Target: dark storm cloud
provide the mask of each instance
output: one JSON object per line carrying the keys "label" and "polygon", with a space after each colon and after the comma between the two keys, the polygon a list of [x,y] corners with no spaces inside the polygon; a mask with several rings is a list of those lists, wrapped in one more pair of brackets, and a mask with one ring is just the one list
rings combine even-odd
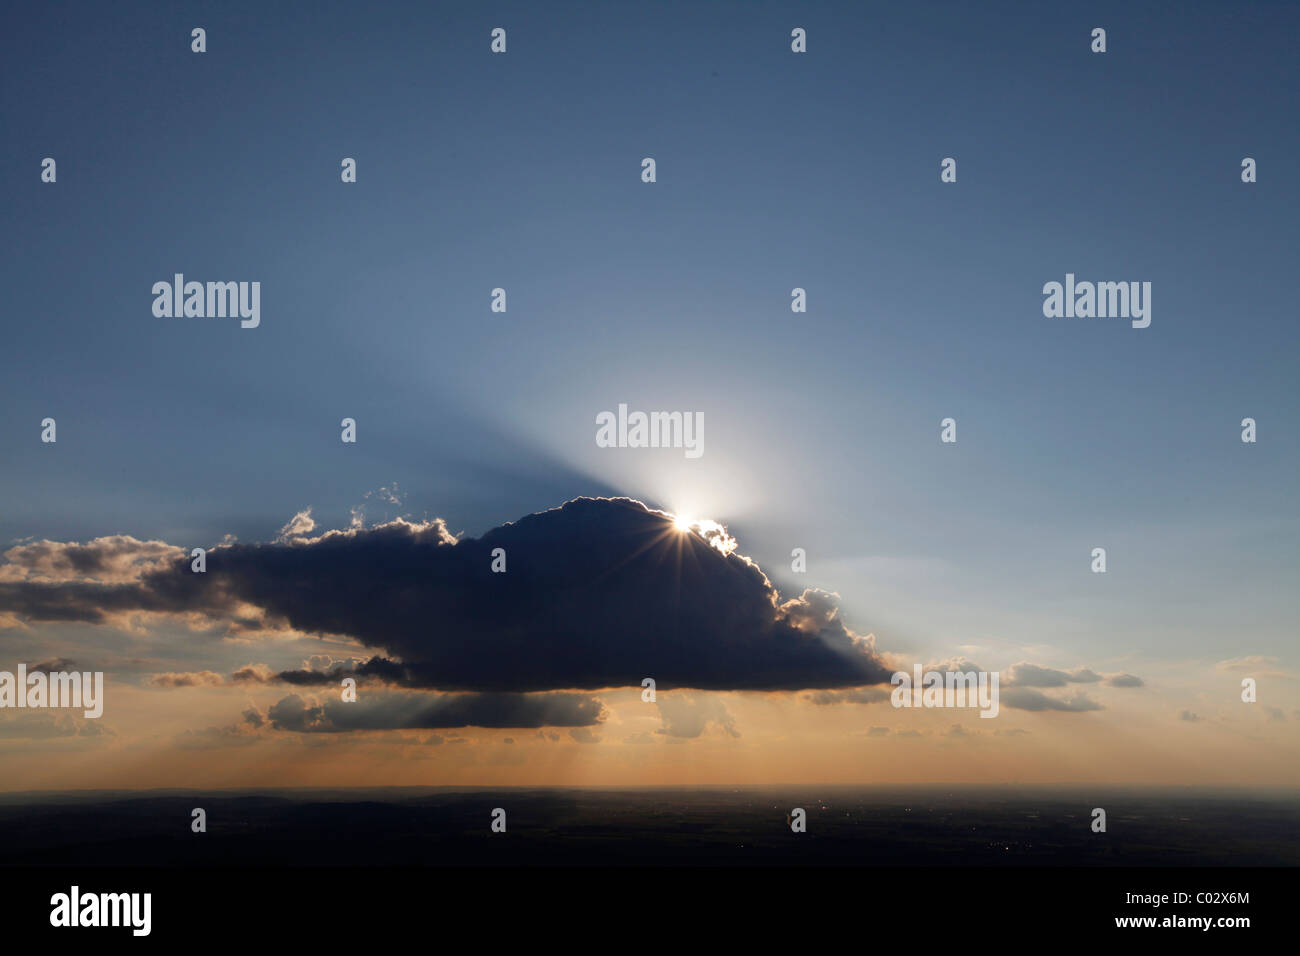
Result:
{"label": "dark storm cloud", "polygon": [[477,727],[492,728],[586,727],[600,722],[604,707],[599,700],[576,694],[408,694],[368,695],[350,703],[339,700],[328,700],[323,703],[305,700],[297,694],[286,696],[270,707],[267,717],[275,729],[309,733],[333,733],[375,730]]}
{"label": "dark storm cloud", "polygon": [[[188,557],[119,585],[24,580],[0,583],[0,609],[37,620],[103,621],[115,614],[142,611],[199,614],[232,622],[244,618],[249,605],[261,609],[267,624],[286,623],[299,631],[349,635],[378,653],[366,665],[372,676],[408,686],[448,690],[527,691],[633,686],[652,676],[660,688],[739,689],[831,689],[883,683],[889,678],[869,639],[851,634],[840,620],[835,596],[812,589],[784,603],[758,567],[737,554],[725,554],[698,535],[675,532],[671,518],[630,499],[579,499],[492,530],[479,539],[453,540],[441,522],[393,524],[264,544],[226,544],[208,551],[206,574],[191,574]],[[490,571],[495,547],[506,550],[507,573]],[[303,684],[318,682],[313,674],[295,675]]]}

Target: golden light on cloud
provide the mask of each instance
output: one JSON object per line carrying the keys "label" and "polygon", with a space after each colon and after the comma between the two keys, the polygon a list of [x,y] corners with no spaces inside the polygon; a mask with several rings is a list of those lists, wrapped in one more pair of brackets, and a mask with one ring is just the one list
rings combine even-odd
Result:
{"label": "golden light on cloud", "polygon": [[673,519],[673,526],[676,531],[683,534],[694,532],[700,535],[710,545],[725,555],[732,553],[737,547],[737,540],[729,534],[725,526],[718,522],[710,519],[692,518],[682,514],[674,514]]}

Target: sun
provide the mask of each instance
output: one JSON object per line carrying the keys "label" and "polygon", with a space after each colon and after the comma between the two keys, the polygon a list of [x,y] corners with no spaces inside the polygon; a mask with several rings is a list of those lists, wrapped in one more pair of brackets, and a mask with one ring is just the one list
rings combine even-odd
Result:
{"label": "sun", "polygon": [[[696,535],[724,555],[730,555],[737,547],[737,540],[730,535],[725,526],[718,522],[710,519],[689,517],[681,514],[671,514],[673,531],[681,536]],[[685,544],[685,538],[680,538],[679,543]]]}

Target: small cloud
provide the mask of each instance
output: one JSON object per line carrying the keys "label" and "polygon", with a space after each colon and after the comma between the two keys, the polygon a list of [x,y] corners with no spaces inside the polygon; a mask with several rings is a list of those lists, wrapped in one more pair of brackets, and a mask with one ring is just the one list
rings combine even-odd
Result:
{"label": "small cloud", "polygon": [[662,719],[662,726],[656,733],[682,738],[698,738],[710,726],[714,726],[732,737],[740,737],[733,718],[717,696],[710,695],[692,695],[679,692],[659,694],[656,702]]}
{"label": "small cloud", "polygon": [[1196,722],[1201,719],[1198,715],[1188,710],[1183,710],[1180,714],[1180,719],[1189,722]]}
{"label": "small cloud", "polygon": [[231,676],[231,681],[238,682],[268,683],[272,678],[274,673],[267,665],[250,663],[234,671]]}
{"label": "small cloud", "polygon": [[1054,698],[1032,688],[1016,686],[1003,690],[1000,695],[1001,702],[1010,707],[1030,711],[1047,711],[1080,712],[1102,710],[1102,705],[1091,700],[1081,693],[1069,698]]}
{"label": "small cloud", "polygon": [[1143,679],[1134,675],[1123,673],[1108,675],[1106,679],[1106,684],[1113,687],[1132,688],[1143,687],[1144,683]]}
{"label": "small cloud", "polygon": [[312,509],[309,507],[299,512],[283,526],[275,540],[278,543],[285,543],[294,538],[309,535],[317,526],[311,515]]}
{"label": "small cloud", "polygon": [[828,690],[818,691],[805,695],[805,700],[817,706],[823,706],[846,703],[859,704],[866,704],[886,701],[890,699],[891,691],[884,688],[871,686],[844,690]]}
{"label": "small cloud", "polygon": [[1020,662],[1011,667],[1005,679],[1004,684],[1025,687],[1061,687],[1069,683],[1094,683],[1102,680],[1102,676],[1087,668],[1080,668],[1070,671],[1065,671],[1042,667],[1026,662]]}
{"label": "small cloud", "polygon": [[1284,669],[1276,667],[1278,658],[1259,655],[1253,655],[1219,661],[1215,665],[1215,669],[1220,672],[1245,673],[1255,677],[1291,677],[1292,675]]}
{"label": "small cloud", "polygon": [[1223,660],[1216,663],[1215,668],[1222,671],[1240,671],[1257,670],[1278,662],[1276,658],[1256,655]]}
{"label": "small cloud", "polygon": [[155,674],[148,681],[151,686],[163,688],[179,688],[203,686],[219,686],[225,681],[221,675],[209,670],[196,672],[171,672]]}
{"label": "small cloud", "polygon": [[958,672],[965,673],[973,671],[978,672],[982,670],[979,666],[963,656],[959,656],[931,663],[925,666],[924,671]]}
{"label": "small cloud", "polygon": [[594,744],[600,742],[601,736],[594,734],[588,727],[580,727],[569,730],[569,735],[580,744]]}
{"label": "small cloud", "polygon": [[364,498],[370,498],[372,495],[387,503],[399,506],[403,504],[406,494],[400,490],[396,480],[391,487],[382,487],[375,491],[365,493]]}

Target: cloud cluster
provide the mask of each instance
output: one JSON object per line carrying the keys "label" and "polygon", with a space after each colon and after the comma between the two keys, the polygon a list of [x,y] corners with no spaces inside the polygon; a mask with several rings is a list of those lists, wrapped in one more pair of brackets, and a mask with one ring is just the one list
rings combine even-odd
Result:
{"label": "cloud cluster", "polygon": [[[1022,661],[1001,672],[999,696],[1000,703],[1011,708],[1032,711],[1088,712],[1105,708],[1082,693],[1064,697],[1053,697],[1037,688],[1058,688],[1073,684],[1087,684],[1104,683],[1112,687],[1133,688],[1145,686],[1142,678],[1129,674],[1103,675],[1083,666],[1069,671],[1050,668]],[[875,687],[860,687],[842,690],[820,690],[806,695],[805,699],[815,705],[829,705],[845,703],[869,704],[890,700],[889,688]],[[922,669],[926,672],[980,672],[985,669],[962,657],[929,663]]]}
{"label": "cloud cluster", "polygon": [[1065,697],[1053,697],[1043,693],[1035,688],[1058,688],[1073,684],[1093,684],[1100,683],[1119,688],[1137,688],[1145,686],[1141,677],[1125,673],[1103,675],[1083,666],[1069,671],[1044,667],[1027,662],[1016,663],[1003,675],[1001,697],[1003,703],[1013,708],[1031,711],[1045,711],[1084,712],[1104,709],[1102,705],[1079,693]]}
{"label": "cloud cluster", "polygon": [[0,565],[0,582],[41,582],[48,583],[80,581],[102,583],[117,583],[137,580],[145,573],[162,568],[184,556],[184,550],[161,541],[142,541],[128,535],[117,535],[94,539],[86,544],[45,540],[21,543],[4,551],[5,564]]}

